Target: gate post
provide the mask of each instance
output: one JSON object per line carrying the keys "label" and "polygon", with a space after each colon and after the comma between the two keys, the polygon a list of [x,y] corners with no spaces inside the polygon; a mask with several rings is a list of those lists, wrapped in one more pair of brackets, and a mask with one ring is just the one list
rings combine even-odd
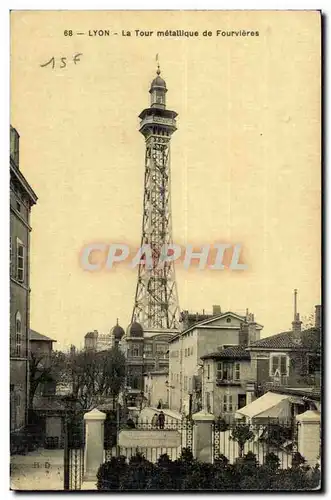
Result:
{"label": "gate post", "polygon": [[314,466],[318,461],[318,457],[320,457],[320,446],[321,440],[320,436],[321,426],[321,416],[319,412],[311,410],[305,412],[296,416],[296,420],[298,423],[298,451],[307,461],[307,465]]}
{"label": "gate post", "polygon": [[85,439],[85,470],[84,479],[89,481],[96,480],[97,473],[100,466],[103,462],[104,456],[104,421],[107,415],[95,408],[89,412],[84,414],[84,421],[86,422]]}
{"label": "gate post", "polygon": [[213,463],[213,427],[215,418],[213,414],[207,413],[202,411],[192,415],[192,418],[195,424],[193,430],[193,450],[192,450],[194,458],[196,458],[204,462]]}

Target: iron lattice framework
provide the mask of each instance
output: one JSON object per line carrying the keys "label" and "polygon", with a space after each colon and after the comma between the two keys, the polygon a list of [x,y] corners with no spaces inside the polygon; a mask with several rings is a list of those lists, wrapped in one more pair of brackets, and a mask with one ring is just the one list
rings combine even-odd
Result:
{"label": "iron lattice framework", "polygon": [[152,258],[152,266],[148,260],[145,252],[145,261],[139,264],[138,277],[132,321],[138,321],[144,328],[163,329],[174,329],[178,328],[179,309],[174,262],[164,262],[163,267],[159,266],[159,260],[162,250],[172,243],[171,199],[170,188],[170,142],[172,133],[176,130],[176,119],[177,113],[166,109],[165,104],[165,95],[167,91],[164,80],[160,76],[160,70],[158,69],[157,76],[153,81],[150,89],[151,99],[151,106],[140,113],[140,132],[144,135],[146,144],[145,163],[144,196],[141,248],[149,247]]}

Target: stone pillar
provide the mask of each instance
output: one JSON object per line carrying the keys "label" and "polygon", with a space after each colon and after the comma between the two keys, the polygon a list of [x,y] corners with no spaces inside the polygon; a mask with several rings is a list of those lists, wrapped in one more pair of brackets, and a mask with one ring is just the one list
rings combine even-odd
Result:
{"label": "stone pillar", "polygon": [[320,413],[315,410],[309,410],[296,416],[296,420],[298,423],[298,451],[307,461],[307,465],[314,466],[319,461],[321,444],[320,431]]}
{"label": "stone pillar", "polygon": [[84,479],[88,481],[96,480],[97,473],[100,466],[103,462],[104,456],[104,421],[107,415],[97,409],[94,409],[84,415],[84,420],[86,424],[85,435],[85,451],[84,474]]}
{"label": "stone pillar", "polygon": [[193,431],[193,448],[192,450],[194,458],[196,458],[201,461],[211,463],[213,462],[213,425],[215,418],[213,414],[207,413],[202,411],[191,415],[194,422]]}

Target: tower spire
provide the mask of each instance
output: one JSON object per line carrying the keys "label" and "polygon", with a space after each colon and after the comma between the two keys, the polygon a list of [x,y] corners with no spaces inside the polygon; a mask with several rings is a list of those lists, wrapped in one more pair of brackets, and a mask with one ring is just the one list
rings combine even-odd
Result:
{"label": "tower spire", "polygon": [[157,72],[156,70],[157,75],[160,75],[161,73],[159,59],[159,55],[157,52],[156,56],[157,68]]}
{"label": "tower spire", "polygon": [[[132,320],[140,323],[143,328],[166,330],[178,328],[179,310],[174,262],[163,262],[163,266],[158,266],[161,254],[167,246],[172,244],[172,227],[170,181],[171,170],[170,165],[170,143],[172,134],[176,131],[176,112],[166,109],[166,82],[160,76],[161,70],[157,64],[157,75],[152,82],[149,92],[151,97],[150,107],[140,113],[140,131],[145,139],[145,175],[143,217],[141,244],[141,248],[148,248],[152,262],[152,266],[145,256],[145,261],[139,263],[135,301],[132,316]],[[155,58],[158,63],[158,53]]]}

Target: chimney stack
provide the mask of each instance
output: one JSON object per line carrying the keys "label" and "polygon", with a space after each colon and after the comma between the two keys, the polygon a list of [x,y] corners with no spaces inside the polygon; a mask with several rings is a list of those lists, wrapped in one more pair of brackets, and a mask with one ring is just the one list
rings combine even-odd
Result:
{"label": "chimney stack", "polygon": [[221,314],[221,309],[220,305],[213,305],[212,308],[212,312],[213,316],[215,316],[219,314]]}
{"label": "chimney stack", "polygon": [[302,323],[300,320],[300,316],[298,312],[297,311],[297,289],[294,289],[294,319],[292,323],[292,329],[294,338],[299,339],[300,339],[301,333],[301,327]]}
{"label": "chimney stack", "polygon": [[321,305],[316,305],[315,308],[315,328],[321,328],[322,324],[321,311]]}
{"label": "chimney stack", "polygon": [[247,313],[245,322],[241,323],[239,333],[239,345],[244,346],[248,346],[252,343],[260,339],[260,333],[256,327],[256,323],[254,318],[254,314],[250,313]]}

